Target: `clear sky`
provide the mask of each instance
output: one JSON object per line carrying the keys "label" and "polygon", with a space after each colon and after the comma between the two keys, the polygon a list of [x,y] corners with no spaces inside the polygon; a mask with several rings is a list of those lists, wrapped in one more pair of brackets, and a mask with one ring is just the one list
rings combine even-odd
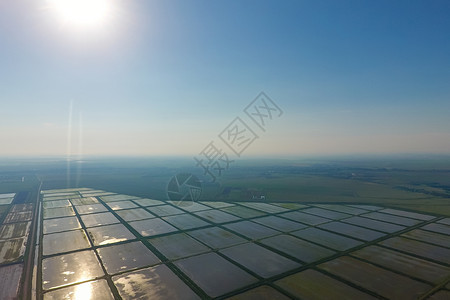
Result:
{"label": "clear sky", "polygon": [[[217,136],[238,115],[245,121],[244,108],[263,90],[285,113],[269,124],[265,133],[255,130],[260,138],[246,149],[245,155],[283,155],[365,153],[450,153],[450,0],[418,1],[363,1],[240,0],[224,1],[196,0],[110,0],[107,17],[92,26],[71,22],[55,8],[54,0],[0,0],[0,155],[64,155],[70,153],[117,155],[196,155],[211,141],[220,141]],[[85,16],[96,7],[84,11]]]}

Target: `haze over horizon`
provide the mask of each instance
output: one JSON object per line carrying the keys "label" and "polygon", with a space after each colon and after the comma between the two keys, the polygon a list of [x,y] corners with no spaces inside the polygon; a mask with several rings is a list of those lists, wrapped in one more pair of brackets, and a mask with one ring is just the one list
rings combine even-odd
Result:
{"label": "haze over horizon", "polygon": [[[94,26],[86,20],[74,19],[61,21],[48,1],[17,0],[0,2],[0,156],[17,155],[196,155],[213,140],[220,142],[218,135],[238,116],[247,122],[259,137],[241,155],[248,156],[365,153],[450,153],[450,17],[450,3],[446,1],[230,1],[134,1],[112,0],[107,17]],[[246,119],[243,110],[263,90],[283,111],[282,116],[272,119],[265,132]]]}

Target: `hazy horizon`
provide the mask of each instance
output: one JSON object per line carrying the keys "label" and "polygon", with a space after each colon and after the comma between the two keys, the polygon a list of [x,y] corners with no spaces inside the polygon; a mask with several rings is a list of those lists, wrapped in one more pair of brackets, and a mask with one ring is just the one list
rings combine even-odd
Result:
{"label": "hazy horizon", "polygon": [[[109,156],[198,155],[212,140],[232,157],[238,158],[217,136],[238,116],[259,136],[243,153],[241,157],[366,154],[370,155],[412,153],[450,154],[450,42],[448,38],[450,5],[445,1],[359,1],[234,1],[230,2],[190,1],[112,1],[112,12],[99,27],[87,28],[61,21],[46,1],[17,0],[0,2],[0,54],[2,87],[0,91],[0,156],[71,156],[104,155]],[[243,110],[263,90],[284,112],[268,122],[265,131],[253,124]]]}

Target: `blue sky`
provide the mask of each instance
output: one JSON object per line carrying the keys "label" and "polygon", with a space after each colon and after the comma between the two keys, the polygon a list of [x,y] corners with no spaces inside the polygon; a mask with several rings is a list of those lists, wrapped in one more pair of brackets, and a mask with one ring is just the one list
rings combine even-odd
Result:
{"label": "blue sky", "polygon": [[[61,24],[44,0],[0,1],[0,155],[62,155],[72,153],[115,155],[195,155],[220,133],[261,91],[265,91],[284,111],[246,152],[248,156],[360,153],[450,153],[450,1],[434,1],[180,1],[111,0],[115,11],[101,28],[81,30]],[[72,123],[69,135],[69,109],[72,103]]]}

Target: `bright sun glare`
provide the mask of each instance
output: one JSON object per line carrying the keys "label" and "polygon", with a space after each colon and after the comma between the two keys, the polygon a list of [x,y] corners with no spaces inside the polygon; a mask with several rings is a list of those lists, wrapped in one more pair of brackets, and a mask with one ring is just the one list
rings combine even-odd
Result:
{"label": "bright sun glare", "polygon": [[53,10],[57,17],[66,25],[75,27],[77,29],[93,29],[102,25],[111,17],[112,9],[111,0],[47,0],[49,9]]}

